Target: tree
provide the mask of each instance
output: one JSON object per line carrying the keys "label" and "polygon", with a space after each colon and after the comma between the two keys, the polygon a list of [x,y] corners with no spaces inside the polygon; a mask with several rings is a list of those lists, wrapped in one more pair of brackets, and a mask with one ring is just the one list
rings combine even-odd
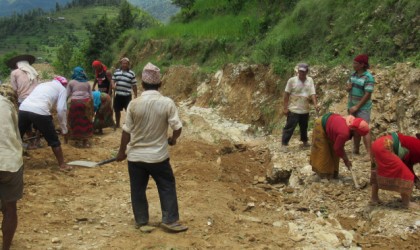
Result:
{"label": "tree", "polygon": [[86,53],[87,59],[86,57],[87,62],[91,62],[101,57],[101,54],[106,51],[110,46],[117,35],[115,31],[115,27],[113,23],[109,19],[106,14],[104,15],[93,24],[86,24],[86,28],[90,33],[88,45]]}
{"label": "tree", "polygon": [[122,3],[119,11],[119,15],[117,17],[117,24],[119,31],[119,32],[123,32],[125,30],[129,29],[133,27],[136,16],[132,14],[131,6],[127,1],[123,1],[123,3]]}
{"label": "tree", "polygon": [[173,4],[181,8],[189,8],[193,6],[195,2],[195,0],[172,0],[172,4]]}
{"label": "tree", "polygon": [[71,70],[70,62],[72,58],[73,52],[73,47],[71,43],[67,41],[66,40],[58,49],[56,53],[56,59],[53,64],[56,69],[60,74],[64,75],[68,74]]}
{"label": "tree", "polygon": [[61,9],[60,5],[57,1],[56,4],[55,8],[56,12],[59,12]]}

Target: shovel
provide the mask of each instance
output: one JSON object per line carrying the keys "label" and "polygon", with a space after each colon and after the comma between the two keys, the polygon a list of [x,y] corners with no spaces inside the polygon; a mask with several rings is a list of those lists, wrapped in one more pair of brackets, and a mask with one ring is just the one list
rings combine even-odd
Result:
{"label": "shovel", "polygon": [[100,162],[86,161],[79,160],[75,161],[73,161],[66,164],[71,165],[86,167],[91,168],[106,164],[112,162],[116,160],[116,157],[114,157]]}
{"label": "shovel", "polygon": [[[356,189],[360,189],[360,187],[356,178],[356,176],[353,170],[353,167],[351,167],[350,170],[354,184]],[[354,150],[352,147],[352,160],[354,164]]]}

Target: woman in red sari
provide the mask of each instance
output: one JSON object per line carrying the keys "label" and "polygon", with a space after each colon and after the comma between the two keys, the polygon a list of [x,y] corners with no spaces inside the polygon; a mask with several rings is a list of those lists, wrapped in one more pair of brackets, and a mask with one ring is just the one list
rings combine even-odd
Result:
{"label": "woman in red sari", "polygon": [[371,178],[372,190],[371,203],[380,203],[378,193],[379,189],[399,192],[401,195],[402,203],[405,208],[420,209],[419,205],[410,201],[414,185],[418,188],[420,188],[420,181],[413,171],[413,165],[420,162],[420,135],[416,137],[409,136],[399,133],[391,133],[393,134],[380,137],[372,144],[372,152],[377,168],[372,171]]}

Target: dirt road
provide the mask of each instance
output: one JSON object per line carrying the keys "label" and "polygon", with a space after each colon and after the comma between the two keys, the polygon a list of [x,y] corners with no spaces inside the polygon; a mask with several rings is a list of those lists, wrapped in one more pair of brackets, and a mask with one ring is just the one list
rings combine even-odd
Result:
{"label": "dirt road", "polygon": [[[329,249],[333,248],[370,249],[419,249],[420,225],[420,212],[399,209],[398,194],[389,192],[380,193],[387,204],[379,207],[368,206],[369,187],[359,190],[354,189],[350,174],[342,169],[339,181],[317,182],[307,165],[307,150],[300,149],[295,138],[291,143],[292,153],[284,154],[277,152],[279,138],[272,136],[257,136],[248,134],[246,125],[223,119],[212,109],[190,109],[185,105],[181,114],[184,124],[184,132],[178,144],[171,148],[171,160],[177,182],[181,221],[190,227],[186,233],[168,234],[158,227],[161,215],[157,191],[152,180],[149,186],[148,193],[151,224],[157,227],[152,233],[144,233],[135,228],[131,209],[128,176],[126,162],[113,163],[96,168],[76,168],[69,174],[59,172],[51,150],[47,147],[31,151],[25,159],[25,184],[24,197],[18,204],[20,221],[12,249],[251,249]],[[115,154],[119,145],[121,130],[106,129],[104,135],[93,137],[92,148],[80,149],[71,144],[63,146],[66,160],[85,160],[100,161]],[[267,184],[266,176],[275,165],[289,166],[292,171],[287,183]],[[365,183],[369,177],[369,165],[356,159],[356,173]],[[420,202],[420,193],[417,189],[414,194],[415,201]]]}

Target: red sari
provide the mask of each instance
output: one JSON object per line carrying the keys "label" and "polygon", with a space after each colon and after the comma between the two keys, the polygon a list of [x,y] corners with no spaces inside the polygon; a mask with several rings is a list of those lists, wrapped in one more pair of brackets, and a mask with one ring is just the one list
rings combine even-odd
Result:
{"label": "red sari", "polygon": [[409,152],[402,160],[393,152],[393,139],[391,135],[384,136],[377,139],[372,145],[372,151],[377,167],[376,171],[372,171],[372,184],[377,184],[379,189],[394,191],[405,194],[411,194],[414,185],[415,175],[413,169],[413,164],[420,162],[420,140],[413,137],[402,135],[404,134],[398,134],[401,146],[409,150]]}

